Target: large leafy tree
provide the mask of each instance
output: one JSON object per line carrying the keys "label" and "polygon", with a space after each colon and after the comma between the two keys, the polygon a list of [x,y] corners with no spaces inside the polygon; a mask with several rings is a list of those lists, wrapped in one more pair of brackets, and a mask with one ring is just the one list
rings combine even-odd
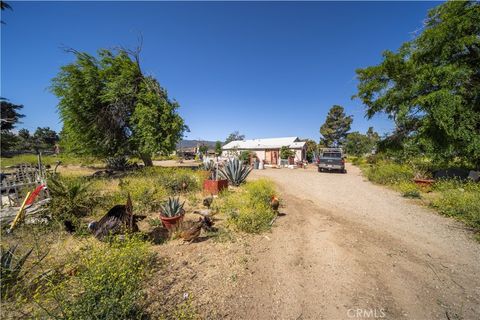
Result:
{"label": "large leafy tree", "polygon": [[387,51],[383,53],[383,61],[378,65],[356,70],[359,81],[357,97],[366,105],[366,115],[370,118],[382,111],[395,121],[397,130],[382,145],[404,148],[408,145],[417,145],[417,152],[425,153],[443,162],[459,159],[471,161],[479,168],[480,164],[480,3],[472,1],[449,1],[429,11],[422,33],[412,40],[403,44],[397,52]]}
{"label": "large leafy tree", "polygon": [[[40,149],[50,149],[59,141],[59,137],[57,133],[53,130],[48,127],[38,127],[34,133],[33,135],[33,139],[35,143],[35,144],[34,148],[38,151]],[[19,134],[20,136],[20,131]]]}
{"label": "large leafy tree", "polygon": [[369,127],[366,134],[362,134],[356,131],[348,134],[346,138],[345,145],[344,145],[346,153],[350,155],[359,156],[363,155],[372,151],[376,146],[380,138],[379,137],[378,133],[373,130],[373,127]]}
{"label": "large leafy tree", "polygon": [[353,118],[352,116],[346,116],[343,106],[335,105],[328,112],[325,122],[320,128],[320,133],[322,137],[320,144],[327,147],[338,147],[342,145],[350,129]]}
{"label": "large leafy tree", "polygon": [[177,113],[178,103],[168,97],[167,93],[154,78],[143,74],[140,66],[139,51],[119,50],[100,50],[97,57],[81,52],[70,50],[76,57],[75,62],[62,67],[58,75],[53,79],[51,89],[59,99],[58,109],[63,123],[62,138],[64,146],[69,152],[105,157],[132,154],[139,155],[146,165],[152,165],[151,157],[156,153],[167,153],[173,150],[187,128],[183,120]]}
{"label": "large leafy tree", "polygon": [[225,143],[226,144],[232,141],[243,140],[245,139],[245,135],[239,133],[239,131],[234,131],[226,138]]}
{"label": "large leafy tree", "polygon": [[2,153],[10,150],[17,142],[17,138],[11,130],[15,128],[16,125],[19,121],[24,115],[19,112],[23,107],[23,105],[18,105],[11,102],[4,98],[0,98],[0,115],[1,151]]}

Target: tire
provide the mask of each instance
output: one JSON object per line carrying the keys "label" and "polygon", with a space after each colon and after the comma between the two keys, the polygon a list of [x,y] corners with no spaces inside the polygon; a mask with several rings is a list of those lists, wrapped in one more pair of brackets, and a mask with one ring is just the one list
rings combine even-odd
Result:
{"label": "tire", "polygon": [[345,170],[344,168],[342,171],[343,174],[346,174],[347,172],[346,168]]}

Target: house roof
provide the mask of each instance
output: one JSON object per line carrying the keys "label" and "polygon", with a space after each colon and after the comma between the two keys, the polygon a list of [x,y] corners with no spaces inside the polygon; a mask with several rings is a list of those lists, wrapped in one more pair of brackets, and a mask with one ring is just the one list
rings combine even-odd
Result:
{"label": "house roof", "polygon": [[273,138],[261,139],[243,140],[239,140],[230,142],[222,147],[222,150],[228,150],[237,149],[241,150],[250,149],[275,149],[280,148],[284,146],[288,146],[291,148],[302,148],[305,144],[305,142],[301,142],[298,137],[286,137],[282,138]]}

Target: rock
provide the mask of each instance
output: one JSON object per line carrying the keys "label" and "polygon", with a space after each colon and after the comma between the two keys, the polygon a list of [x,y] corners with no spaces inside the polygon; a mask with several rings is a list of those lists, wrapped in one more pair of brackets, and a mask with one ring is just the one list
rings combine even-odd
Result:
{"label": "rock", "polygon": [[475,171],[471,170],[469,173],[468,178],[469,179],[475,182],[479,182],[480,180],[480,171]]}

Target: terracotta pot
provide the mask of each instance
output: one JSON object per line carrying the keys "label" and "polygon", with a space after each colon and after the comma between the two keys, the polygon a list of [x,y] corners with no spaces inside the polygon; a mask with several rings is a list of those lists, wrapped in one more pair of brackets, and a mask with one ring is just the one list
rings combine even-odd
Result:
{"label": "terracotta pot", "polygon": [[205,180],[203,184],[203,190],[205,194],[217,194],[228,187],[228,180],[224,179],[226,180]]}
{"label": "terracotta pot", "polygon": [[169,230],[175,229],[178,224],[182,222],[185,214],[185,212],[183,209],[182,212],[180,215],[173,217],[167,217],[160,214],[160,218],[165,228]]}
{"label": "terracotta pot", "polygon": [[428,179],[413,179],[413,180],[418,186],[425,187],[430,187],[435,181],[436,180]]}

